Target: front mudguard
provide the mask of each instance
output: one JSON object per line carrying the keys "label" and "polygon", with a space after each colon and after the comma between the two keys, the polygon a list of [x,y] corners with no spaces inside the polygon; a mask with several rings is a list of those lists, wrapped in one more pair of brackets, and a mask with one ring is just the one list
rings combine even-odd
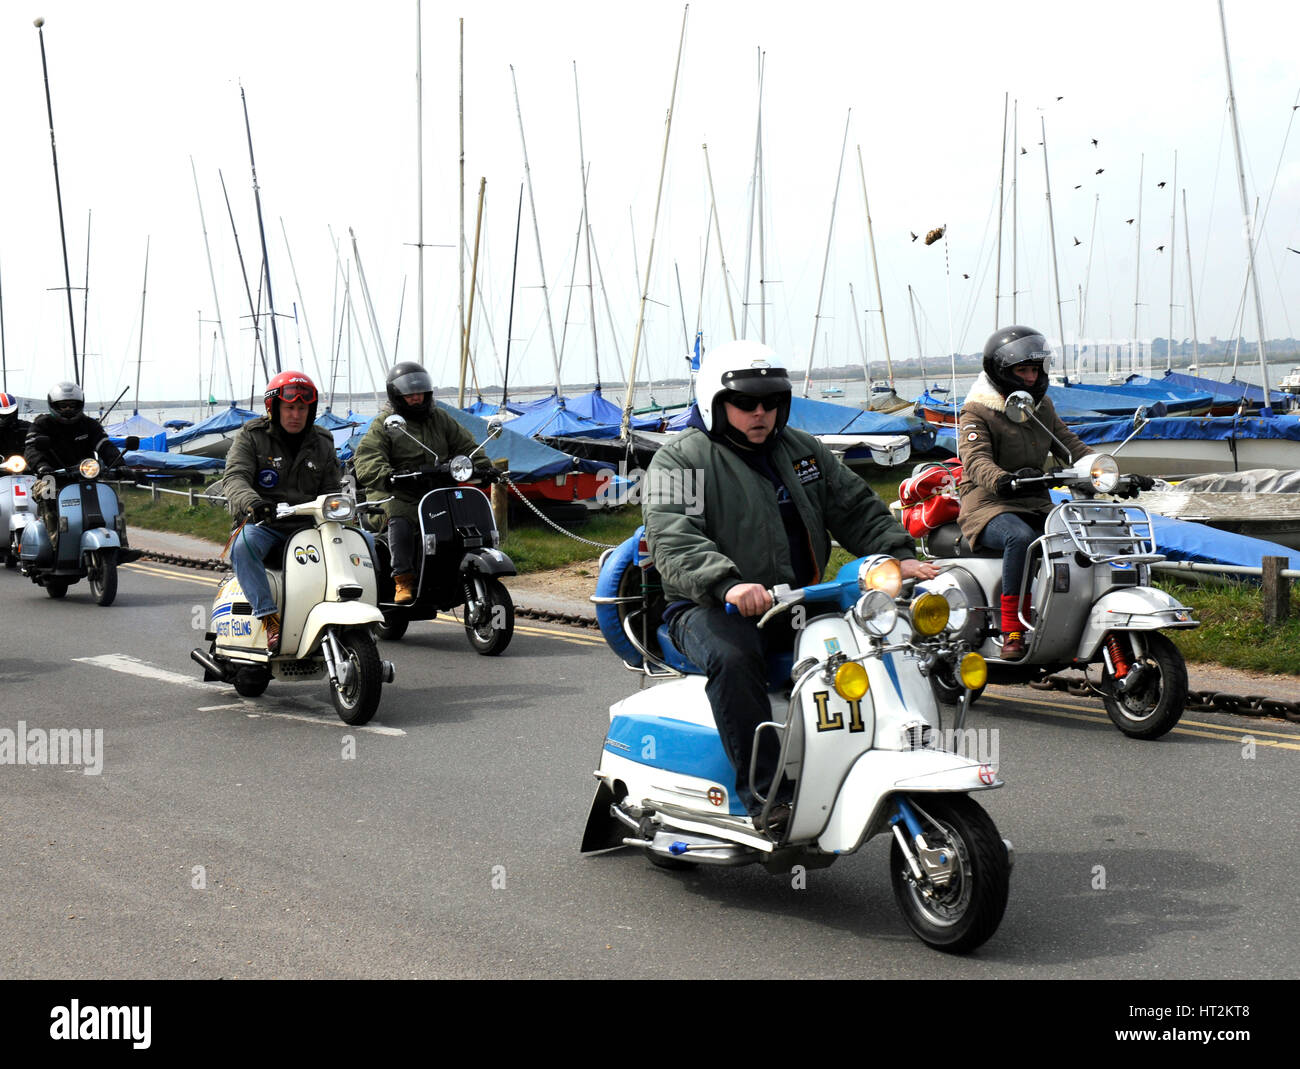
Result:
{"label": "front mudguard", "polygon": [[892,812],[890,797],[896,793],[963,793],[999,788],[1004,784],[990,766],[947,751],[921,749],[908,751],[871,750],[865,753],[855,762],[842,784],[830,816],[817,841],[818,848],[827,853],[851,853],[886,827]]}
{"label": "front mudguard", "polygon": [[477,574],[483,576],[513,576],[519,574],[510,557],[498,549],[482,549],[465,553],[459,567],[461,573],[467,575]]}
{"label": "front mudguard", "polygon": [[83,558],[88,553],[110,548],[121,549],[121,541],[119,536],[115,531],[105,528],[96,528],[82,533],[80,547]]}
{"label": "front mudguard", "polygon": [[383,615],[377,607],[364,602],[341,601],[337,602],[322,602],[313,607],[305,620],[300,640],[294,658],[302,659],[312,655],[319,646],[323,632],[330,626],[342,628],[365,627],[383,623]]}
{"label": "front mudguard", "polygon": [[1089,664],[1096,656],[1106,634],[1113,631],[1140,631],[1170,629],[1188,629],[1198,627],[1199,623],[1192,615],[1192,610],[1164,591],[1153,587],[1142,586],[1109,591],[1094,603],[1080,638],[1076,654],[1076,661]]}

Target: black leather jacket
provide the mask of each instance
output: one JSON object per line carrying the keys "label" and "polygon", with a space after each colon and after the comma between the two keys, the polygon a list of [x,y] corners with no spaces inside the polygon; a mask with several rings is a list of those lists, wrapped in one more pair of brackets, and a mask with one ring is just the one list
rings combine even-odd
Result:
{"label": "black leather jacket", "polygon": [[83,460],[96,457],[109,468],[122,463],[122,453],[109,441],[102,425],[96,420],[83,414],[71,423],[66,423],[49,414],[41,414],[36,417],[26,438],[24,455],[32,474],[42,474],[46,471],[76,467]]}

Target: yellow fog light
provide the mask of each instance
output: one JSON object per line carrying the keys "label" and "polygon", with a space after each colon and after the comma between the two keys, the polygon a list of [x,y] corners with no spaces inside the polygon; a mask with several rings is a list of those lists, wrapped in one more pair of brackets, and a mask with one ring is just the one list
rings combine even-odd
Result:
{"label": "yellow fog light", "polygon": [[926,636],[934,636],[941,632],[947,623],[949,615],[949,605],[947,599],[940,594],[926,593],[915,599],[911,607],[911,614],[914,629],[920,634]]}
{"label": "yellow fog light", "polygon": [[100,464],[97,459],[90,458],[82,461],[79,466],[79,471],[82,477],[88,479],[96,478],[100,472]]}
{"label": "yellow fog light", "polygon": [[835,674],[834,681],[834,687],[840,696],[849,701],[855,701],[861,699],[868,691],[868,675],[862,664],[850,661],[840,665]]}
{"label": "yellow fog light", "polygon": [[964,686],[972,691],[984,686],[987,680],[987,664],[983,657],[975,652],[970,652],[962,658],[959,668],[960,676]]}

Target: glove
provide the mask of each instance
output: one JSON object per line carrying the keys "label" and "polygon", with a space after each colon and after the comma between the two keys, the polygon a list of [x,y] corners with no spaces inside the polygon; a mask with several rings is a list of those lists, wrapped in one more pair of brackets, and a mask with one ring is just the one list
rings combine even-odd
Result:
{"label": "glove", "polygon": [[1144,475],[1134,474],[1127,477],[1127,488],[1116,495],[1125,498],[1135,498],[1140,492],[1152,490],[1155,485],[1155,479]]}
{"label": "glove", "polygon": [[260,501],[256,504],[249,506],[246,511],[249,521],[256,523],[268,521],[274,519],[276,514],[276,506],[273,502]]}
{"label": "glove", "polygon": [[1041,477],[1043,473],[1040,469],[1032,467],[1024,467],[1011,474],[1003,474],[997,481],[995,485],[995,491],[999,497],[1009,497],[1030,496],[1040,492],[1041,487],[1023,487],[1013,488],[1012,483],[1016,480]]}

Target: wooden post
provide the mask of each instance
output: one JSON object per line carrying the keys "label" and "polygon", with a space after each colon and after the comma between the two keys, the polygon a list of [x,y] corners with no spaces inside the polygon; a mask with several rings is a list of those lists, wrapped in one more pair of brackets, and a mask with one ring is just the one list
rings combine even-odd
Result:
{"label": "wooden post", "polygon": [[1290,605],[1290,581],[1281,574],[1289,560],[1284,556],[1265,556],[1261,563],[1262,570],[1261,581],[1264,622],[1269,625],[1279,625],[1289,617]]}
{"label": "wooden post", "polygon": [[[503,482],[492,483],[490,497],[494,514],[497,524],[500,539],[503,543],[509,534],[508,518],[510,497],[512,493],[507,484]],[[493,461],[494,468],[503,474],[508,468],[508,460],[503,457]]]}

